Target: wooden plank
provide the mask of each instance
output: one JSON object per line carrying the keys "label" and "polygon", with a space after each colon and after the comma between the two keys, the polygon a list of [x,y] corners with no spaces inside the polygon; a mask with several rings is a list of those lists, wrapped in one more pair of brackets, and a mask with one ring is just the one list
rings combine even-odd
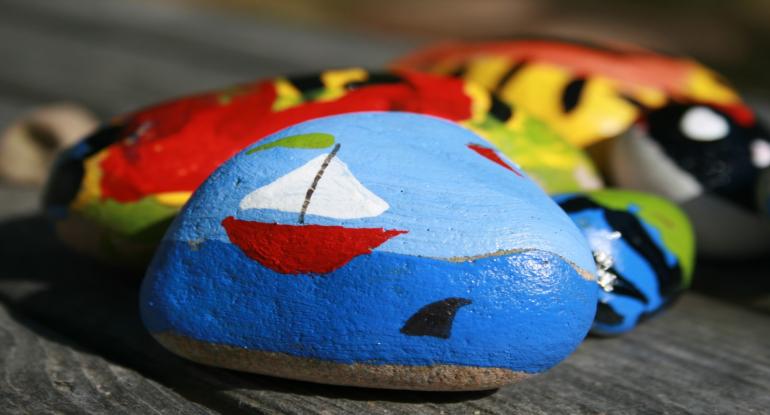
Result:
{"label": "wooden plank", "polygon": [[207,414],[215,413],[205,407],[186,400],[173,391],[145,378],[135,371],[109,362],[82,349],[77,345],[23,318],[15,320],[5,307],[0,306],[0,405],[3,414],[96,413],[125,414],[132,413],[170,413]]}
{"label": "wooden plank", "polygon": [[82,102],[105,115],[125,111],[176,95],[227,84],[252,77],[245,74],[240,75],[209,70],[196,65],[155,58],[126,51],[121,42],[103,43],[84,41],[66,33],[66,29],[60,32],[42,30],[40,26],[46,23],[24,22],[5,6],[0,15],[0,39],[7,39],[0,43],[0,53],[4,56],[14,56],[15,62],[0,69],[0,87],[5,95],[30,97],[41,104],[49,101],[67,99]]}
{"label": "wooden plank", "polygon": [[75,0],[64,2],[37,0],[0,0],[0,56],[13,56],[13,64],[0,66],[0,95],[31,97],[40,103],[52,100],[69,99],[83,102],[105,115],[112,115],[173,96],[268,76],[353,65],[376,67],[385,65],[390,58],[408,49],[407,43],[348,33],[312,30],[305,28],[281,26],[271,22],[205,13],[181,6],[106,0]]}
{"label": "wooden plank", "polygon": [[[207,63],[225,69],[232,70],[227,59],[240,59],[242,63],[255,62],[253,58],[295,66],[320,69],[317,65],[337,64],[350,65],[368,64],[380,66],[387,64],[394,54],[405,52],[414,46],[412,41],[396,39],[394,34],[379,37],[370,33],[353,33],[328,27],[317,28],[250,15],[220,14],[211,9],[200,9],[167,2],[127,2],[116,0],[75,0],[53,4],[45,0],[3,0],[3,4],[14,4],[34,13],[77,22],[77,27],[67,27],[71,31],[80,33],[91,39],[94,35],[107,35],[109,39],[123,38],[144,51],[163,51],[163,56],[172,51],[175,61],[181,56],[191,59],[198,59],[197,52],[207,55],[222,54],[221,58],[229,53],[229,58]],[[151,36],[154,44],[146,44],[147,36]],[[94,27],[101,33],[92,33]]]}
{"label": "wooden plank", "polygon": [[[33,209],[37,195],[31,190],[0,188],[0,273],[0,299],[24,315],[73,339],[113,361],[152,378],[179,392],[183,397],[227,413],[582,413],[611,412],[724,413],[761,412],[770,406],[770,349],[767,317],[697,295],[689,295],[670,313],[619,339],[588,339],[574,356],[544,376],[493,393],[442,394],[365,390],[309,384],[204,367],[175,357],[158,346],[142,328],[137,309],[137,290],[140,273],[126,274],[72,254],[54,240],[49,225],[37,216],[18,217]],[[27,107],[55,99],[79,99],[107,116],[171,96],[265,75],[355,64],[378,66],[407,47],[403,44],[353,35],[284,27],[268,22],[209,15],[173,6],[111,0],[70,0],[62,3],[43,0],[0,0],[0,54],[14,57],[12,64],[0,66],[0,121]],[[730,277],[735,268],[710,266],[698,273]],[[750,275],[765,275],[749,269]]]}
{"label": "wooden plank", "polygon": [[393,391],[380,391],[309,384],[200,366],[175,357],[158,346],[144,331],[138,316],[137,304],[138,274],[122,274],[69,253],[55,241],[46,223],[36,216],[3,221],[0,225],[0,262],[5,264],[0,273],[0,298],[32,318],[84,343],[88,347],[119,363],[133,368],[173,388],[189,399],[206,398],[209,406],[247,413],[277,412],[292,413],[468,413],[595,413],[601,412],[738,413],[760,412],[770,407],[770,326],[766,316],[693,294],[687,296],[667,314],[644,325],[630,335],[614,339],[588,339],[572,357],[545,375],[492,393],[437,394]]}
{"label": "wooden plank", "polygon": [[739,261],[730,261],[700,260],[693,285],[695,290],[754,310],[770,316],[770,277],[770,258],[754,258],[749,260]]}
{"label": "wooden plank", "polygon": [[26,113],[30,112],[36,107],[47,102],[53,101],[53,99],[44,99],[38,96],[32,97],[10,92],[13,88],[4,86],[0,79],[0,130],[4,129],[14,121]]}
{"label": "wooden plank", "polygon": [[228,70],[232,70],[226,59],[239,59],[243,63],[254,62],[254,58],[287,65],[320,69],[317,65],[337,64],[350,65],[369,64],[379,66],[386,65],[394,54],[405,52],[414,46],[414,42],[396,38],[392,33],[385,37],[379,37],[370,33],[352,33],[328,27],[317,28],[250,15],[222,14],[212,9],[201,9],[168,2],[127,2],[116,0],[76,0],[52,3],[45,0],[3,0],[0,4],[33,14],[38,18],[71,21],[77,25],[67,25],[67,31],[89,38],[101,35],[101,40],[121,40],[146,52],[161,51],[164,56],[171,52],[174,60],[199,59],[193,52],[200,52],[204,55],[221,54],[220,59],[229,54],[229,58],[207,63]]}
{"label": "wooden plank", "polygon": [[11,186],[7,185],[0,185],[0,218],[6,219],[21,215],[25,216],[38,211],[39,207],[40,194],[40,190],[31,187],[15,186]]}

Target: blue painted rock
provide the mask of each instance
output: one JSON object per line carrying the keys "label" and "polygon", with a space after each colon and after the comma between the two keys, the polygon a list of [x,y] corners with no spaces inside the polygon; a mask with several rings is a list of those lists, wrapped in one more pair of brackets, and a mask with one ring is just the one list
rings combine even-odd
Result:
{"label": "blue painted rock", "polygon": [[647,191],[662,195],[679,203],[688,215],[695,228],[699,252],[709,256],[727,258],[750,257],[770,252],[770,217],[765,210],[766,200],[762,195],[770,194],[770,179],[762,177],[770,174],[770,135],[756,120],[750,111],[738,111],[713,105],[672,102],[668,105],[651,111],[629,131],[610,145],[608,158],[610,178],[620,186]]}
{"label": "blue painted rock", "polygon": [[181,356],[210,365],[315,382],[371,387],[425,390],[477,390],[494,388],[549,369],[570,354],[589,331],[595,312],[598,292],[593,258],[584,237],[566,214],[509,160],[478,136],[456,124],[429,116],[394,112],[349,114],[317,119],[292,126],[245,149],[216,170],[193,195],[162,240],[141,289],[141,311],[146,327],[162,345]]}
{"label": "blue painted rock", "polygon": [[598,282],[602,288],[592,333],[603,335],[619,334],[631,330],[640,322],[652,316],[671,304],[690,284],[693,271],[695,249],[693,232],[686,215],[672,203],[658,197],[638,192],[608,189],[581,194],[560,195],[555,198],[583,232],[593,251],[598,266]]}

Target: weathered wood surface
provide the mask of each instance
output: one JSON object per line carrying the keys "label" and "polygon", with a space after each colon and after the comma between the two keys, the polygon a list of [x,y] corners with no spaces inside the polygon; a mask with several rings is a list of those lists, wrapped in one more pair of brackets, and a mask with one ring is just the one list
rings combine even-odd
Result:
{"label": "weathered wood surface", "polygon": [[[47,223],[39,216],[22,216],[0,222],[0,263],[5,264],[0,274],[0,299],[18,313],[78,341],[83,346],[176,390],[186,398],[225,412],[341,413],[525,413],[761,413],[770,407],[770,327],[767,316],[694,294],[688,295],[667,314],[646,324],[630,335],[615,339],[588,339],[574,355],[550,372],[531,381],[489,393],[441,394],[366,390],[309,384],[204,367],[179,359],[159,347],[143,330],[137,311],[137,292],[140,275],[112,270],[71,254],[55,240]],[[0,201],[8,203],[7,191],[0,191]]]}
{"label": "weathered wood surface", "polygon": [[4,123],[31,105],[57,100],[75,100],[85,103],[107,117],[177,95],[278,74],[303,72],[354,65],[373,67],[383,66],[394,56],[406,50],[408,44],[347,34],[313,31],[298,27],[285,27],[272,22],[201,13],[187,9],[141,1],[97,0],[50,1],[46,0],[0,0],[0,53],[6,63],[0,66],[0,123]]}
{"label": "weathered wood surface", "polygon": [[[308,384],[205,367],[179,359],[158,346],[145,332],[139,320],[137,290],[141,275],[111,269],[70,253],[54,239],[49,225],[35,211],[38,195],[34,190],[0,186],[0,301],[10,312],[0,311],[0,396],[2,408],[57,409],[63,412],[163,412],[190,412],[207,409],[225,413],[750,413],[770,412],[770,322],[761,301],[746,302],[752,309],[691,293],[668,313],[619,339],[588,339],[572,357],[548,373],[533,380],[491,393],[439,394],[369,390]],[[147,2],[111,0],[0,0],[0,53],[8,58],[0,68],[0,126],[35,105],[64,98],[84,102],[105,116],[125,111],[163,98],[267,75],[349,65],[379,66],[408,46],[402,42],[280,26],[270,22],[213,15]],[[748,294],[767,299],[769,263],[760,265],[710,264],[698,270],[704,291],[740,302]],[[55,375],[74,380],[73,395],[61,394],[45,365],[51,356],[67,368]],[[98,388],[97,384],[106,384],[117,402],[109,402],[100,394],[75,407],[77,393]],[[5,385],[29,384],[30,394],[25,396],[22,387],[7,393]],[[718,279],[731,281],[732,290],[724,290]],[[10,353],[5,341],[18,345]]]}
{"label": "weathered wood surface", "polygon": [[70,341],[22,317],[14,320],[5,307],[0,306],[0,406],[2,414],[94,413],[117,414],[140,413],[163,413],[210,414],[212,410],[184,399],[175,392],[141,375],[135,371],[112,363],[79,347]]}

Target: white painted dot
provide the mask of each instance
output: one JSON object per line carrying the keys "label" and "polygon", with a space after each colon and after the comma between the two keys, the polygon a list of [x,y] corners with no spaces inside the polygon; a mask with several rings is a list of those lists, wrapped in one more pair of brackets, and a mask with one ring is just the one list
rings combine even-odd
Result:
{"label": "white painted dot", "polygon": [[709,108],[701,106],[696,106],[686,111],[681,120],[680,125],[680,129],[685,136],[694,140],[701,141],[714,141],[726,137],[729,132],[729,125],[726,119],[722,116]]}
{"label": "white painted dot", "polygon": [[754,165],[758,168],[763,169],[770,166],[770,143],[769,143],[763,139],[754,139],[751,144],[751,149],[752,161]]}

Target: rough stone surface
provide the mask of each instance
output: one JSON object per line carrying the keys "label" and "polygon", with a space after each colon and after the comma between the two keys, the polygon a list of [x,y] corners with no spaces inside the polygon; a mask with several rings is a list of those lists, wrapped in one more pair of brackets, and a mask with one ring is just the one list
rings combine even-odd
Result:
{"label": "rough stone surface", "polygon": [[[476,390],[499,386],[528,374],[541,373],[565,358],[583,339],[593,318],[598,287],[593,276],[594,262],[583,236],[562,210],[512,162],[467,129],[439,118],[401,112],[370,112],[329,117],[298,124],[250,146],[219,168],[196,192],[167,232],[143,283],[141,303],[144,321],[152,334],[187,338],[193,341],[162,342],[173,351],[212,364],[292,378],[358,386],[437,390]],[[258,352],[241,364],[228,353],[216,358],[217,344]],[[201,352],[200,341],[213,345],[206,354],[184,350],[187,344]]]}
{"label": "rough stone surface", "polygon": [[406,389],[432,391],[457,391],[487,389],[494,389],[504,385],[523,380],[533,375],[505,369],[457,365],[411,366],[364,364],[360,363],[342,364],[327,361],[297,357],[282,353],[266,352],[196,341],[186,337],[160,333],[155,335],[156,339],[169,350],[174,350],[186,358],[200,363],[255,373],[268,373],[274,376],[310,381],[334,385],[350,385],[364,387],[391,389]]}

